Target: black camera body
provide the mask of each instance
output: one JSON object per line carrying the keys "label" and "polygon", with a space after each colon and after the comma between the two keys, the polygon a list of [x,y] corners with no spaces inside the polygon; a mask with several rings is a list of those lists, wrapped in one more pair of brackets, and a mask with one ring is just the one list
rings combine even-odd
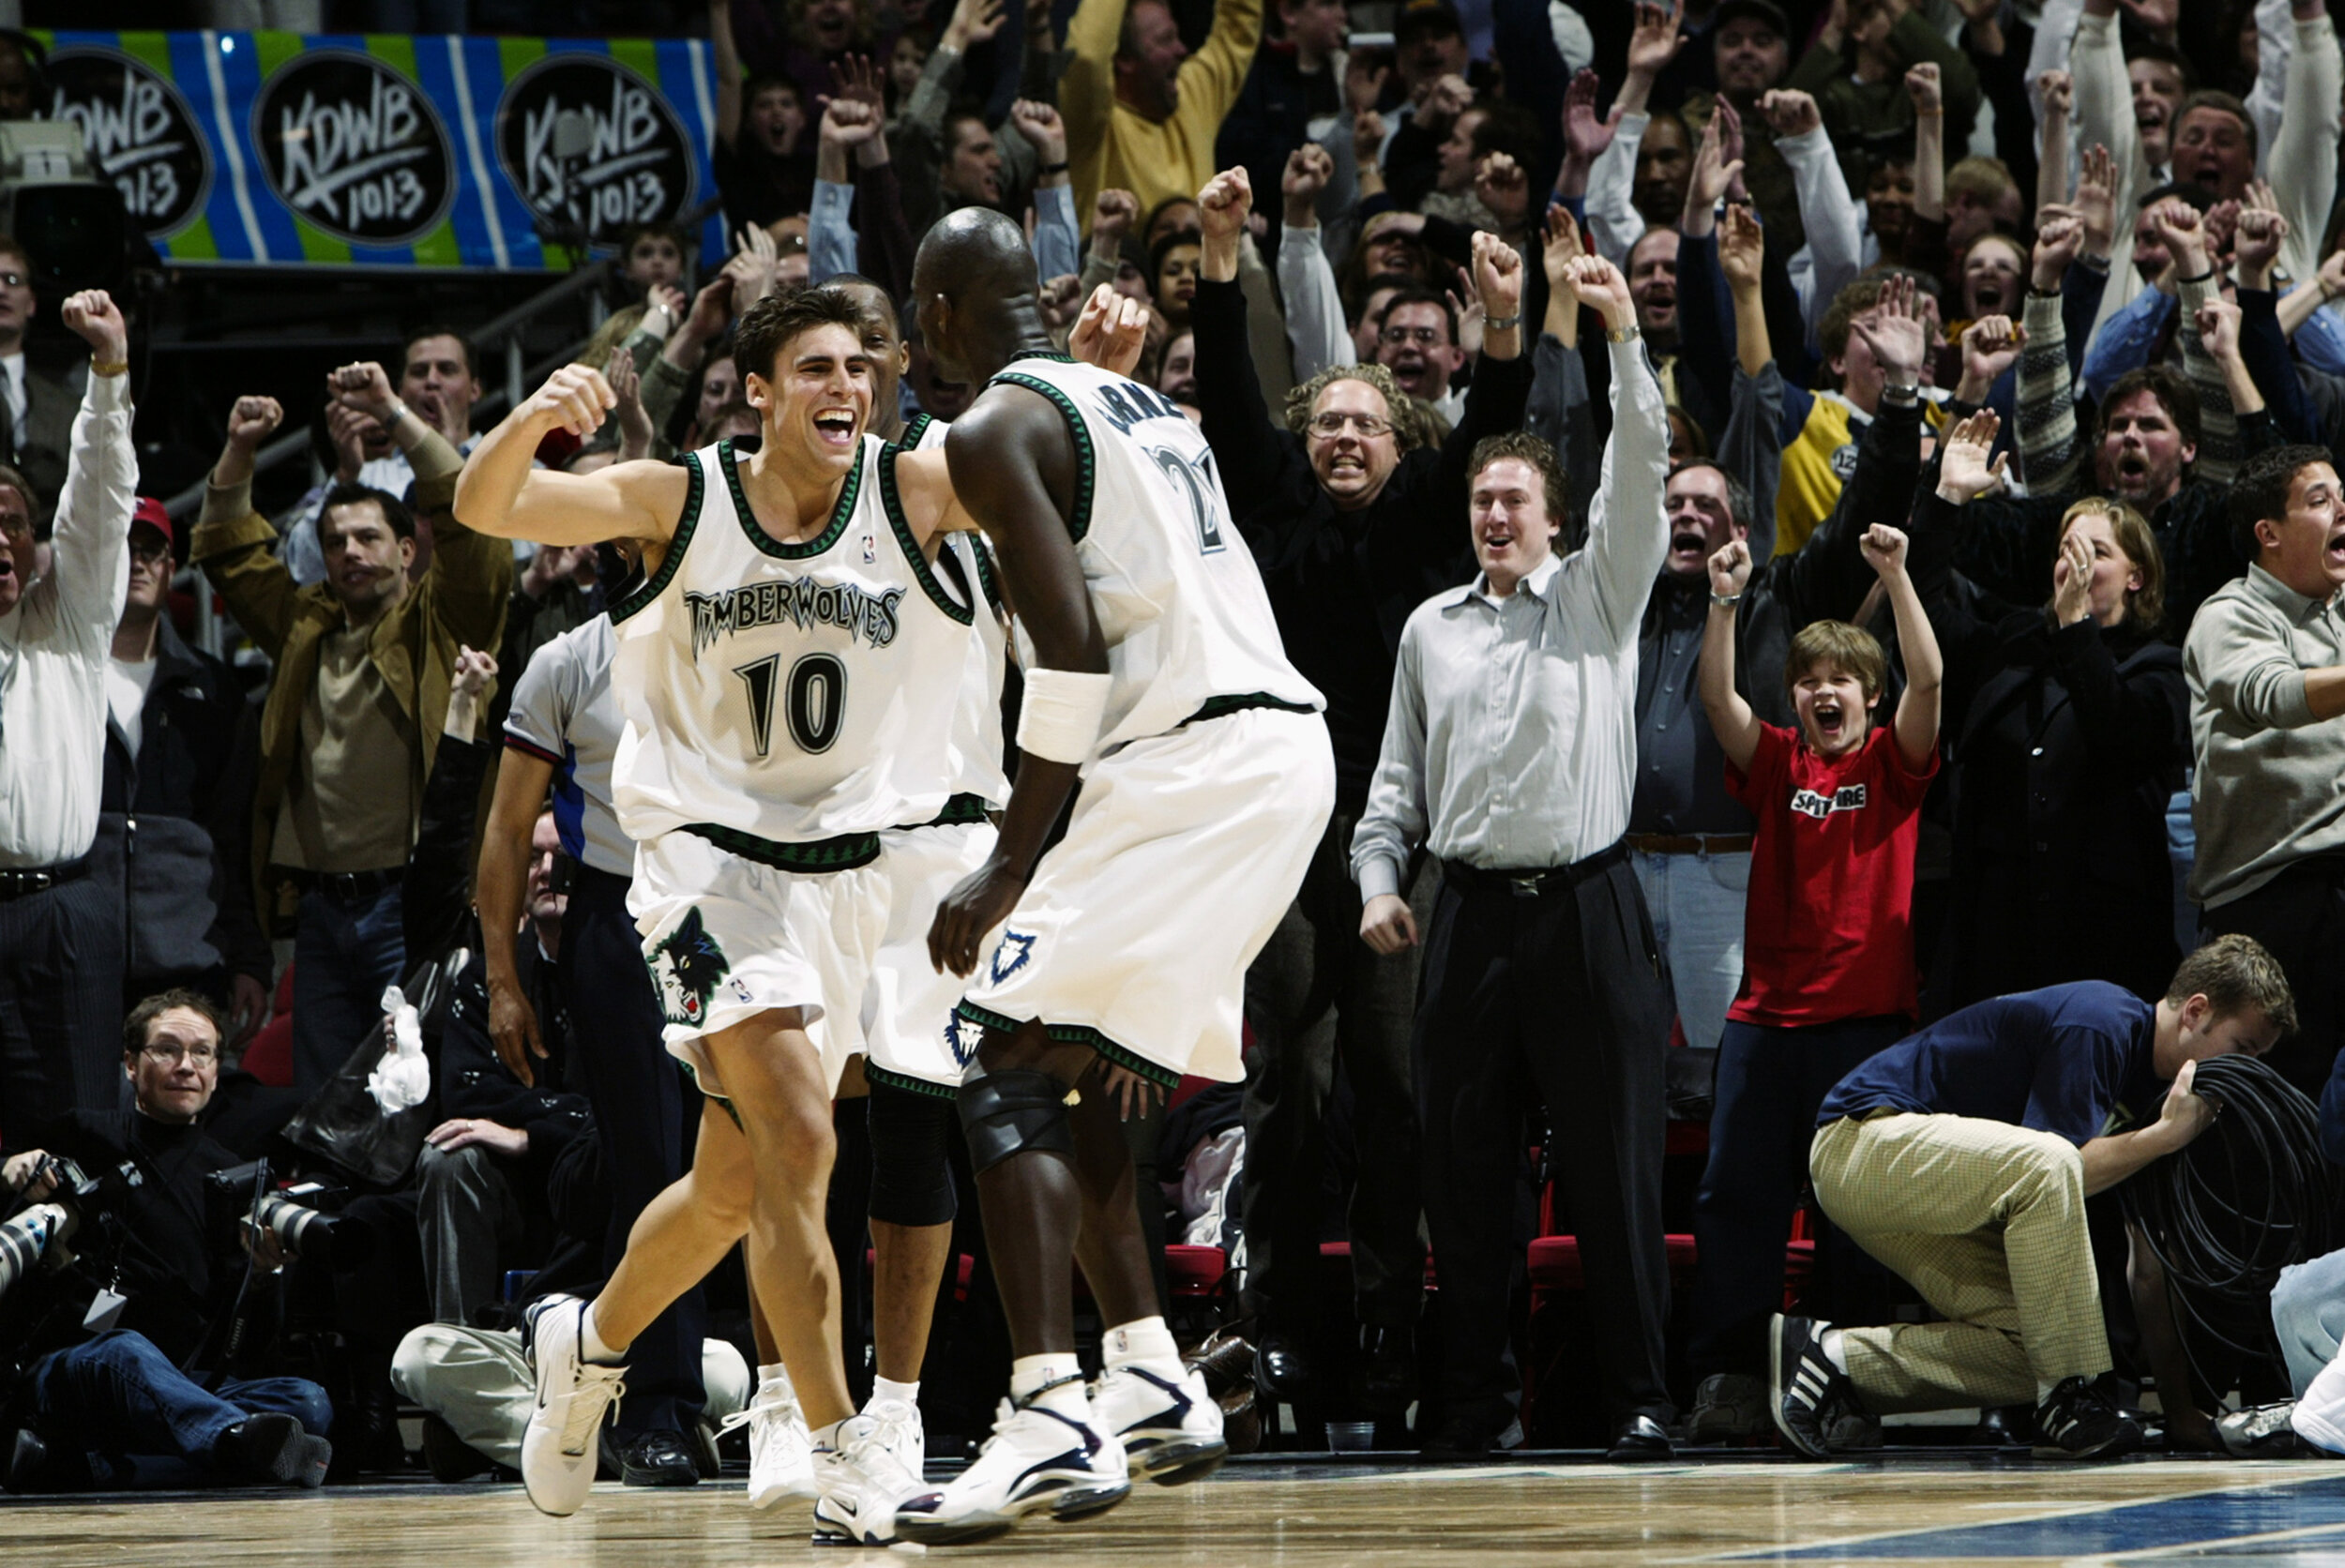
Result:
{"label": "black camera body", "polygon": [[268,1161],[261,1159],[205,1175],[206,1185],[249,1208],[248,1217],[255,1226],[269,1230],[288,1251],[321,1260],[339,1271],[363,1263],[371,1248],[372,1233],[364,1226],[346,1223],[328,1211],[348,1198],[347,1190],[309,1180],[278,1190],[270,1185]]}

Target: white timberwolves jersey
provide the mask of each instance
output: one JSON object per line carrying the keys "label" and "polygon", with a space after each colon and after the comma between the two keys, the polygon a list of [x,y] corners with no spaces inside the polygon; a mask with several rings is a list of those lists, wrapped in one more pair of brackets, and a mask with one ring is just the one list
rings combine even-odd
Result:
{"label": "white timberwolves jersey", "polygon": [[1218,700],[1248,699],[1316,712],[1324,700],[1288,662],[1256,565],[1233,520],[1210,448],[1200,430],[1169,398],[1127,378],[1056,355],[1024,355],[993,379],[1041,393],[1057,404],[1072,429],[1079,462],[1072,533],[1109,654],[1112,684],[1093,759],[1127,741],[1170,731]]}
{"label": "white timberwolves jersey", "polygon": [[[946,596],[971,609],[970,647],[961,700],[938,765],[947,771],[953,792],[997,804],[1006,800],[1007,781],[1003,766],[1006,745],[1000,707],[1006,666],[1007,638],[999,593],[987,549],[974,534],[955,533],[945,537],[933,572]],[[949,426],[922,413],[909,422],[897,447],[904,451],[943,447]],[[892,520],[902,522],[891,459],[883,459],[882,490]]]}
{"label": "white timberwolves jersey", "polygon": [[751,517],[729,441],[686,456],[691,482],[684,510],[659,569],[610,610],[617,646],[613,675],[626,721],[613,770],[613,803],[626,832],[639,843],[688,827],[757,859],[771,846],[805,845],[930,819],[951,794],[951,778],[918,763],[921,739],[949,732],[961,697],[969,635],[968,611],[944,596],[908,534],[892,525],[879,491],[880,440],[870,435],[822,534],[796,545],[776,542]]}

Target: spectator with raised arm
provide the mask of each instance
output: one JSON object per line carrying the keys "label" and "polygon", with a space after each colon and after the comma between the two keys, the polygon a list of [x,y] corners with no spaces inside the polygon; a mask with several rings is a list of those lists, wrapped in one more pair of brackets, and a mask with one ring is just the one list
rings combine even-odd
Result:
{"label": "spectator with raised arm", "polygon": [[1344,0],[1278,0],[1280,37],[1259,49],[1243,88],[1221,124],[1215,155],[1218,166],[1245,165],[1255,187],[1266,191],[1278,184],[1293,155],[1313,142],[1332,145],[1341,135],[1340,118],[1344,106],[1340,75],[1350,23]]}
{"label": "spectator with raised arm", "polygon": [[295,1072],[297,1086],[321,1084],[380,1023],[379,992],[403,972],[400,890],[460,648],[498,646],[514,576],[511,548],[461,527],[447,510],[461,460],[443,436],[396,398],[380,365],[354,363],[332,373],[335,400],[384,422],[417,463],[416,508],[433,517],[431,565],[412,583],[416,517],[400,498],[359,485],[339,486],[325,496],[320,525],[327,579],[305,589],[265,549],[275,531],[250,505],[253,453],[282,417],[268,399],[241,399],[231,415],[229,439],[210,477],[190,552],[244,631],[274,662],[277,674],[262,716],[260,780],[252,812],[252,875],[271,933],[295,935]]}
{"label": "spectator with raised arm", "polygon": [[0,467],[0,1142],[20,1149],[37,1127],[74,1108],[111,1109],[115,1101],[123,958],[118,911],[108,889],[86,875],[98,823],[108,715],[108,656],[124,601],[137,479],[125,319],[107,294],[95,291],[71,294],[60,311],[67,325],[90,347],[90,374],[74,430],[45,572],[38,568],[35,526],[41,504],[21,474]]}
{"label": "spectator with raised arm", "polygon": [[711,163],[729,226],[764,226],[809,209],[816,169],[816,149],[812,123],[816,110],[800,82],[776,68],[747,75],[735,38],[733,0],[709,0],[708,29],[717,87]]}
{"label": "spectator with raised arm", "polygon": [[1214,143],[1221,122],[1238,97],[1262,33],[1262,0],[1216,0],[1213,28],[1203,48],[1189,54],[1165,0],[1082,0],[1068,26],[1065,44],[1071,58],[1058,88],[1078,204],[1086,204],[1102,188],[1130,189],[1144,211],[1167,197],[1191,197],[1213,176]]}
{"label": "spectator with raised arm", "polygon": [[1595,121],[1592,88],[1576,106],[1567,96],[1566,134],[1575,152],[1593,158],[1585,176],[1587,220],[1598,254],[1625,267],[1632,249],[1649,226],[1675,224],[1684,205],[1695,145],[1683,121],[1672,111],[1648,112],[1653,83],[1684,48],[1684,0],[1666,7],[1642,0],[1635,7],[1636,25],[1628,45],[1626,77],[1606,120]]}

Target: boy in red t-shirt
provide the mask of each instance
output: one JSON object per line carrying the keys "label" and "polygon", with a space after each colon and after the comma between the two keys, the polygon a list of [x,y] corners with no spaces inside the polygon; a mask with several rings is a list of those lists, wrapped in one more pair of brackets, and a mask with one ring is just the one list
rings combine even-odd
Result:
{"label": "boy in red t-shirt", "polygon": [[[1700,662],[1700,691],[1714,733],[1728,759],[1727,787],[1758,819],[1746,912],[1745,977],[1719,1044],[1707,1168],[1697,1194],[1695,1226],[1700,1267],[1690,1359],[1699,1387],[1687,1435],[1697,1442],[1767,1428],[1766,1326],[1781,1304],[1784,1250],[1822,1099],[1857,1063],[1909,1033],[1919,1006],[1910,923],[1918,809],[1936,769],[1942,657],[1905,564],[1907,539],[1899,530],[1876,524],[1860,542],[1893,607],[1908,682],[1890,726],[1872,722],[1886,684],[1886,656],[1870,633],[1842,621],[1813,622],[1794,637],[1783,675],[1800,724],[1796,731],[1763,724],[1735,688],[1735,608],[1753,567],[1747,546],[1732,542],[1711,558],[1712,604]],[[1819,1285],[1833,1300],[1822,1317],[1872,1321],[1885,1274],[1827,1223],[1819,1240]],[[1841,1447],[1878,1444],[1878,1426],[1835,1434]]]}

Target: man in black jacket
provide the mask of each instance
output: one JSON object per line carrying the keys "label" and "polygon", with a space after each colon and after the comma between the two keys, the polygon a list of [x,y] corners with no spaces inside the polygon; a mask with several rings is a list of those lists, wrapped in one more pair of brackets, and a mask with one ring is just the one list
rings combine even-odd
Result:
{"label": "man in black jacket", "polygon": [[1357,939],[1361,907],[1347,854],[1382,744],[1399,635],[1409,615],[1427,596],[1468,580],[1474,565],[1463,550],[1468,456],[1479,439],[1520,426],[1533,371],[1520,334],[1521,269],[1479,278],[1490,320],[1461,421],[1443,445],[1429,445],[1422,415],[1379,365],[1330,369],[1290,397],[1286,430],[1273,424],[1253,372],[1235,269],[1243,204],[1206,216],[1201,282],[1191,307],[1200,402],[1233,513],[1260,566],[1290,659],[1325,695],[1338,778],[1337,807],[1301,893],[1248,974],[1247,1008],[1258,1052],[1248,1079],[1244,1212],[1249,1260],[1244,1304],[1261,1326],[1257,1373],[1274,1395],[1304,1393],[1312,1371],[1304,1326],[1317,1321],[1318,1201],[1325,1161],[1320,1130],[1339,1049],[1354,1094],[1354,1145],[1375,1153],[1360,1162],[1348,1226],[1369,1403],[1399,1410],[1414,1393],[1414,1329],[1423,1296],[1413,1083],[1408,1056],[1417,963],[1414,953],[1381,958]]}
{"label": "man in black jacket", "polygon": [[225,1043],[232,1051],[265,1020],[274,965],[251,888],[248,842],[258,753],[258,722],[226,664],[184,643],[165,612],[173,572],[174,530],[160,502],[141,497],[132,516],[127,596],[113,644],[107,684],[109,702],[100,819],[92,869],[120,894],[125,939],[124,1003],[178,987],[201,990],[224,1005],[229,1022]]}
{"label": "man in black jacket", "polygon": [[[214,1205],[204,1178],[237,1162],[196,1124],[217,1084],[221,1019],[208,998],[178,990],[143,1001],[124,1022],[124,1067],[135,1102],[130,1111],[78,1111],[0,1168],[0,1184],[29,1204],[56,1198],[65,1177],[53,1154],[71,1161],[103,1194],[76,1199],[86,1231],[72,1242],[92,1262],[51,1280],[23,1281],[12,1294],[5,1403],[17,1436],[4,1461],[8,1490],[82,1490],[271,1481],[314,1487],[323,1481],[331,1451],[323,1436],[333,1413],[324,1389],[301,1378],[238,1380],[180,1371],[219,1348],[213,1326],[245,1266],[237,1252],[231,1205]],[[254,1244],[256,1260],[275,1246],[266,1236]]]}

